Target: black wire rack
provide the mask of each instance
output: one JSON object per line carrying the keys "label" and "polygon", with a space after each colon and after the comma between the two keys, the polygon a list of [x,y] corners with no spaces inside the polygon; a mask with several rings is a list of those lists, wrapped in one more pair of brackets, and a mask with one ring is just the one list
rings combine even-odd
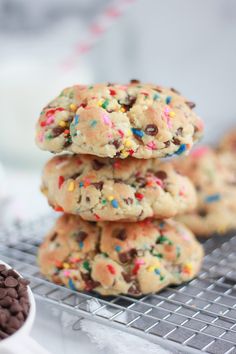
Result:
{"label": "black wire rack", "polygon": [[167,347],[189,353],[197,353],[201,352],[221,354],[236,354],[236,236],[230,235],[223,237],[214,237],[205,242],[204,246],[206,254],[202,270],[197,278],[186,284],[176,287],[170,287],[158,294],[147,295],[139,298],[134,298],[126,296],[108,297],[102,297],[92,293],[80,293],[51,283],[43,278],[39,271],[37,264],[37,249],[43,237],[53,222],[52,217],[26,224],[19,224],[0,231],[0,259],[8,263],[31,281],[31,288],[36,296],[50,303],[55,304],[81,318],[81,316],[142,337]]}

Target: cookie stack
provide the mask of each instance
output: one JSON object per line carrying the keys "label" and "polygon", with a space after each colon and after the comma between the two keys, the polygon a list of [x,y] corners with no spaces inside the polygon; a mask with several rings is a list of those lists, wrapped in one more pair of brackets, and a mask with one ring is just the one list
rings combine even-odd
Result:
{"label": "cookie stack", "polygon": [[37,125],[36,141],[39,147],[54,153],[69,152],[54,157],[47,163],[44,169],[41,188],[54,210],[64,213],[57,221],[54,227],[46,237],[39,251],[39,263],[42,273],[49,279],[59,284],[63,284],[74,290],[96,291],[104,295],[130,294],[136,296],[158,291],[171,284],[177,284],[192,279],[199,270],[203,255],[202,247],[187,228],[169,218],[193,209],[196,205],[196,195],[194,187],[189,179],[177,173],[169,162],[160,162],[158,158],[181,154],[189,150],[202,134],[203,127],[201,121],[193,111],[194,104],[188,101],[175,90],[149,84],[143,84],[133,79],[129,85],[109,84],[98,84],[91,86],[78,85],[66,89],[43,109]]}

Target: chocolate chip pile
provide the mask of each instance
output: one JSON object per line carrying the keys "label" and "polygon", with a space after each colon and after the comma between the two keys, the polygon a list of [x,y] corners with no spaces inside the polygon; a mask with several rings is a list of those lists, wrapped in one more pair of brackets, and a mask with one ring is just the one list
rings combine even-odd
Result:
{"label": "chocolate chip pile", "polygon": [[13,269],[7,269],[5,265],[0,264],[0,340],[7,338],[10,335],[14,333],[22,326],[26,319],[28,315],[30,306],[28,293],[27,288],[29,281],[25,279],[20,277]]}

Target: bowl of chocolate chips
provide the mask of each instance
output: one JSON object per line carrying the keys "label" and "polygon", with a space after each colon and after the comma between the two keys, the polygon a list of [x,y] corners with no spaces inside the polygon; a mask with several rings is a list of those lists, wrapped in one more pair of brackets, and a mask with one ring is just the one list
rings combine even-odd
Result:
{"label": "bowl of chocolate chips", "polygon": [[29,336],[35,317],[35,300],[29,286],[30,282],[4,262],[0,260],[0,353],[3,354],[35,354],[39,353],[44,354],[49,353]]}

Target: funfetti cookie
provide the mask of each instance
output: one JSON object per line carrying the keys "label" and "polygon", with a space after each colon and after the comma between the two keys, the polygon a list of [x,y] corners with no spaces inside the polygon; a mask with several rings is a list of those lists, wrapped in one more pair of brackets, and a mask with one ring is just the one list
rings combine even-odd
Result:
{"label": "funfetti cookie", "polygon": [[172,284],[179,284],[190,280],[198,273],[203,259],[203,248],[196,240],[192,233],[185,226],[173,221],[150,221],[131,223],[92,223],[71,215],[62,215],[57,222],[40,247],[38,258],[39,266],[43,275],[50,280],[58,284],[67,286],[73,290],[86,291],[93,290],[103,295],[110,295],[127,294],[135,296],[156,292]]}
{"label": "funfetti cookie", "polygon": [[57,153],[65,150],[73,152],[113,158],[118,157],[122,159],[132,156],[136,158],[145,159],[153,157],[164,157],[176,154],[181,154],[190,149],[194,143],[201,137],[203,129],[203,123],[194,112],[194,104],[174,90],[151,84],[143,84],[135,80],[126,85],[114,84],[77,85],[67,88],[57,97],[46,106],[42,111],[37,124],[36,143],[42,149]]}
{"label": "funfetti cookie", "polygon": [[154,217],[160,219],[169,217],[192,210],[196,207],[196,194],[195,189],[192,183],[188,178],[178,174],[170,163],[161,163],[156,159],[141,160],[133,158],[128,158],[124,160],[119,159],[101,158],[90,155],[76,155],[67,154],[56,156],[48,161],[44,169],[41,190],[46,196],[51,206],[56,210],[68,213],[79,215],[85,220],[98,221],[114,221],[118,220],[129,221],[135,221],[142,220],[148,217]]}
{"label": "funfetti cookie", "polygon": [[178,217],[177,219],[185,224],[197,235],[201,237],[209,236],[215,233],[222,234],[232,230],[236,229],[236,176],[235,169],[231,168],[234,163],[233,155],[227,152],[218,152],[207,146],[201,146],[191,152],[189,156],[184,159],[178,159],[174,161],[175,167],[182,173],[189,177],[197,188],[198,204],[196,211]]}

